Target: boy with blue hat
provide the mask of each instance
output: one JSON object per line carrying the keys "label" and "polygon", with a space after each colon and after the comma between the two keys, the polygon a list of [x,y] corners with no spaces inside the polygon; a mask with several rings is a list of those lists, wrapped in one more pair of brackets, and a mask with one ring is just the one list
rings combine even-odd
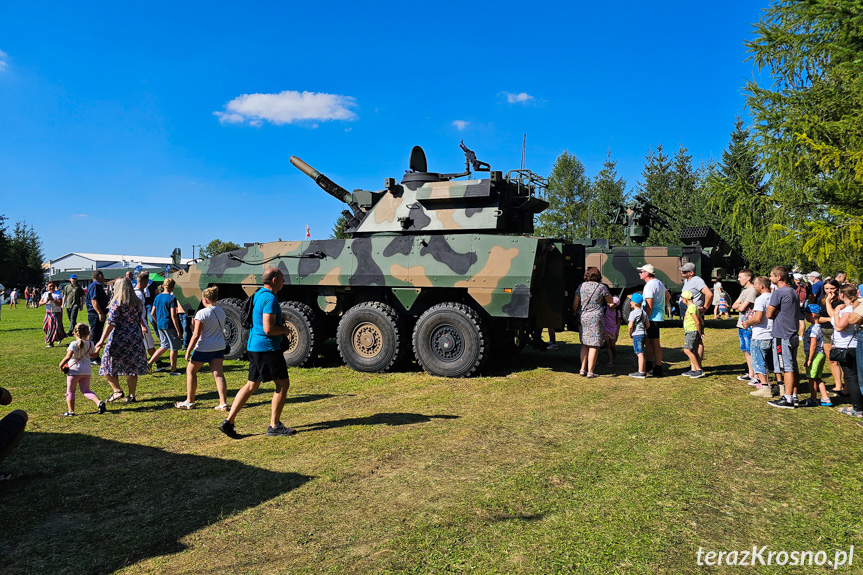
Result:
{"label": "boy with blue hat", "polygon": [[[817,304],[811,304],[805,307],[804,315],[809,324],[804,333],[803,343],[805,355],[807,359],[805,366],[809,382],[810,398],[802,405],[810,407],[820,406],[833,406],[821,376],[826,357],[823,348],[823,333],[819,321],[822,308]],[[815,396],[820,392],[820,400]]]}
{"label": "boy with blue hat", "polygon": [[628,319],[628,332],[633,341],[633,348],[637,357],[638,371],[629,374],[630,377],[641,379],[646,378],[646,365],[644,351],[644,343],[647,329],[650,324],[648,314],[641,308],[644,300],[642,293],[635,293],[630,296],[631,310]]}

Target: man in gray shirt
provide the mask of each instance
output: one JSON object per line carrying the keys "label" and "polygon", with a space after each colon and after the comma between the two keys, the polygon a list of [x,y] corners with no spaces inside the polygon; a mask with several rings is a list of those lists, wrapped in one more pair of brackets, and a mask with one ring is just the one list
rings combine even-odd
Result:
{"label": "man in gray shirt", "polygon": [[768,318],[773,320],[771,335],[774,342],[773,356],[775,365],[779,366],[782,373],[782,379],[785,389],[785,395],[777,400],[768,402],[771,406],[789,409],[796,408],[799,379],[797,360],[797,352],[799,344],[798,328],[800,315],[799,299],[795,290],[788,285],[788,270],[783,266],[777,266],[772,269],[769,276],[771,283],[777,287],[772,294],[766,314]]}
{"label": "man in gray shirt", "polygon": [[[706,310],[709,309],[713,299],[713,292],[699,276],[695,275],[695,263],[688,262],[679,268],[681,275],[685,280],[681,291],[690,291],[693,295],[693,303],[698,309],[699,314],[703,320]],[[703,338],[699,338],[697,346],[695,350],[693,350],[699,359],[699,363],[703,366],[704,349]]]}

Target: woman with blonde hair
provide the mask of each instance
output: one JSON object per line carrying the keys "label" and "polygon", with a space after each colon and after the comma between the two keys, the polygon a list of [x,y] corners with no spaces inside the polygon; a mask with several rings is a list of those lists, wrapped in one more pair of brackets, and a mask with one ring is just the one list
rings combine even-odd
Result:
{"label": "woman with blonde hair", "polygon": [[226,343],[224,332],[224,327],[226,320],[225,311],[215,304],[219,299],[218,288],[214,286],[204,289],[202,294],[203,308],[196,313],[193,322],[193,334],[186,350],[185,358],[187,362],[187,399],[174,404],[177,409],[189,410],[195,408],[195,400],[198,383],[197,374],[206,362],[209,365],[215,380],[220,402],[214,409],[218,411],[228,411],[227,386],[223,371],[223,362]]}
{"label": "woman with blonde hair", "polygon": [[143,341],[143,333],[149,331],[141,316],[141,302],[135,294],[131,282],[125,278],[120,278],[115,282],[114,295],[109,305],[104,331],[96,347],[97,353],[104,348],[99,374],[105,377],[114,392],[107,401],[112,402],[124,397],[124,393],[119,385],[119,376],[126,376],[129,393],[126,402],[134,402],[138,376],[146,374],[148,370]]}

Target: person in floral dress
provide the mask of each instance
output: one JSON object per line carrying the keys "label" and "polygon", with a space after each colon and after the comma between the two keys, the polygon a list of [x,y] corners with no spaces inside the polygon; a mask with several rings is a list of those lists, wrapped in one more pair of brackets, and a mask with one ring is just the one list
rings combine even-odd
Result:
{"label": "person in floral dress", "polygon": [[606,285],[601,282],[601,274],[598,268],[591,266],[585,272],[584,281],[578,288],[573,304],[573,309],[576,314],[580,314],[580,335],[581,345],[580,356],[581,362],[580,375],[592,378],[598,377],[594,371],[596,365],[599,347],[603,344],[604,337],[605,310],[603,306],[603,302],[612,309],[616,306]]}
{"label": "person in floral dress", "polygon": [[126,376],[129,393],[126,402],[134,402],[138,376],[148,373],[146,353],[143,342],[143,333],[148,331],[148,326],[142,321],[141,302],[135,294],[131,282],[125,278],[120,278],[115,283],[114,295],[109,305],[105,328],[100,340],[95,347],[98,354],[104,348],[99,374],[106,378],[113,390],[113,394],[107,401],[112,402],[124,397],[124,393],[119,385],[119,376]]}

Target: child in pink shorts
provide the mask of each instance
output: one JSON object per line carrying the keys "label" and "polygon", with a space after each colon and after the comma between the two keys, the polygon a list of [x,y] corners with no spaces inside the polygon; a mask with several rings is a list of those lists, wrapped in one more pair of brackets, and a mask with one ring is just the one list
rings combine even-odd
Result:
{"label": "child in pink shorts", "polygon": [[99,414],[106,413],[106,404],[95,393],[91,391],[89,386],[91,375],[91,358],[96,356],[95,344],[89,340],[90,331],[87,324],[79,323],[75,327],[73,332],[76,339],[68,346],[67,351],[59,366],[61,371],[67,375],[67,386],[66,397],[68,410],[61,415],[65,417],[75,416],[75,398],[76,390],[79,386],[83,395],[95,403]]}
{"label": "child in pink shorts", "polygon": [[612,298],[615,305],[614,309],[607,307],[605,311],[604,327],[605,335],[605,342],[609,359],[608,366],[614,366],[616,359],[616,343],[619,336],[619,332],[623,317],[620,307],[620,298],[616,296]]}

